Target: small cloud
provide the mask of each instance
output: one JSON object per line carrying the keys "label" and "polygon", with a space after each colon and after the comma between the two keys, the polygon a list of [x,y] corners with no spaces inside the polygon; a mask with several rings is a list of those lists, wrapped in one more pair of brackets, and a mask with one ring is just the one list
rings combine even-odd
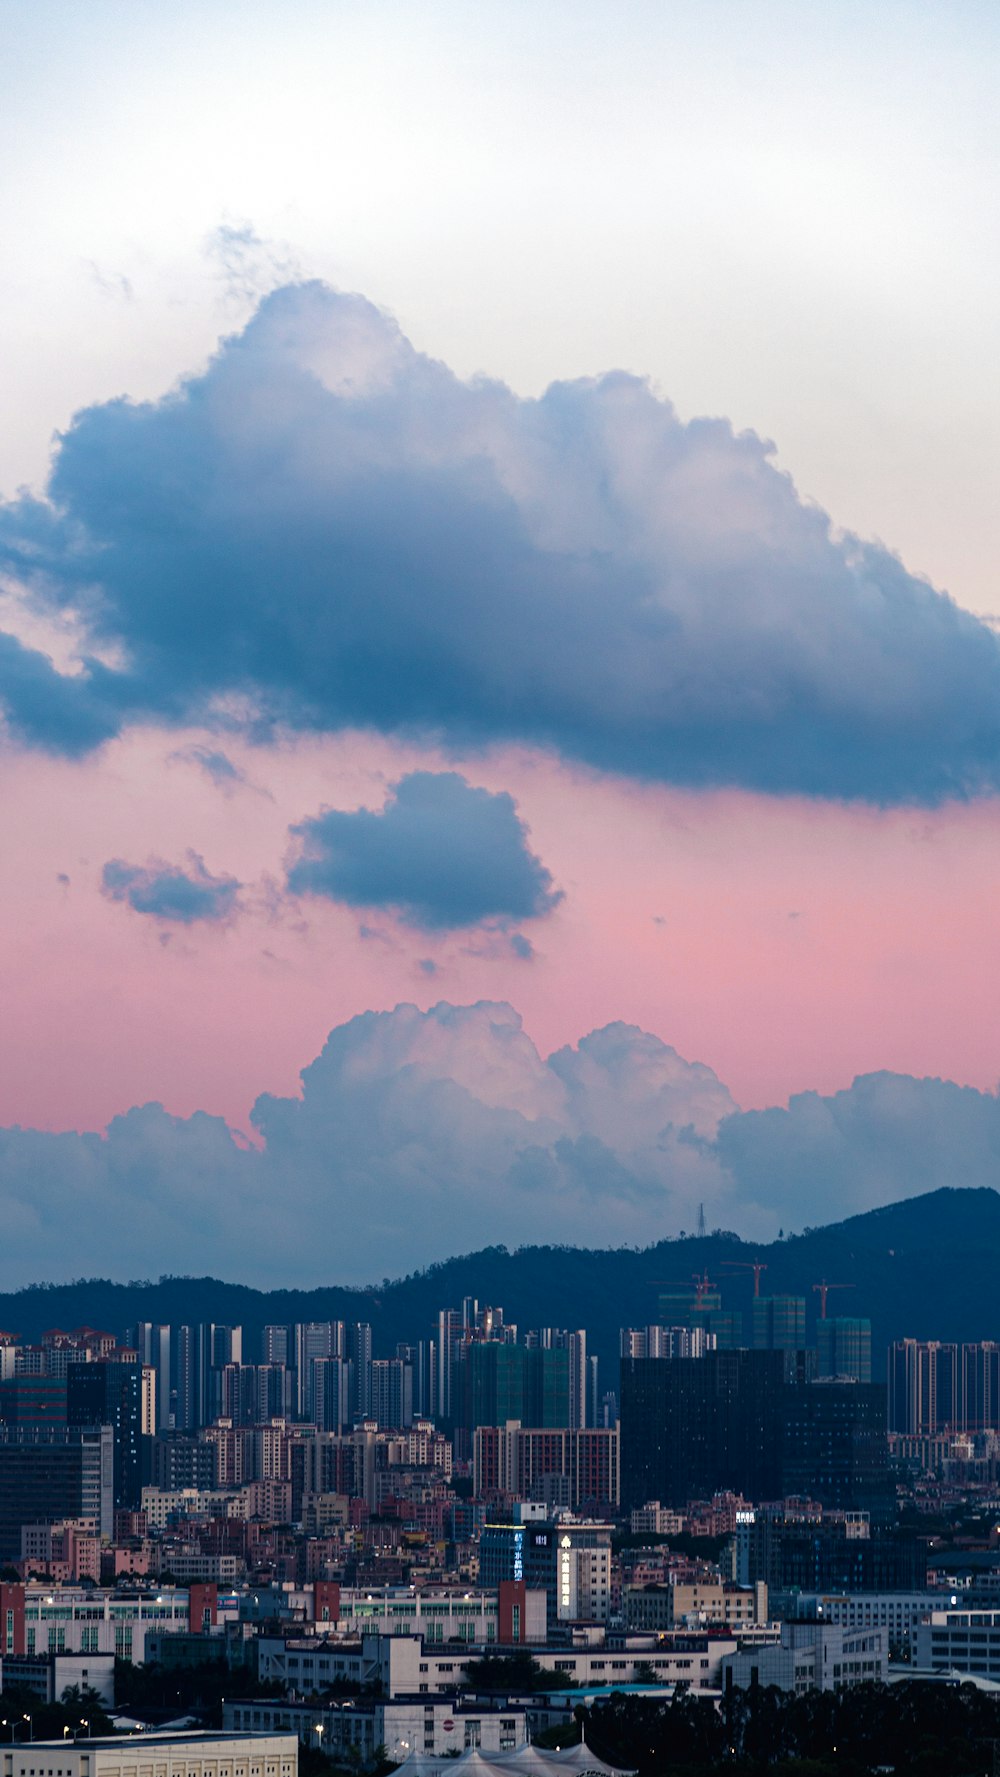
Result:
{"label": "small cloud", "polygon": [[290,830],[301,843],[300,853],[287,872],[291,893],[318,895],[350,905],[390,910],[405,923],[426,930],[450,930],[541,917],[552,911],[563,896],[552,887],[552,875],[527,845],[527,831],[511,795],[474,787],[459,773],[417,771],[396,782],[381,810],[325,811]]}
{"label": "small cloud", "polygon": [[439,967],[435,960],[429,957],[425,957],[418,960],[418,966],[425,975],[432,976],[436,975],[439,971]]}
{"label": "small cloud", "polygon": [[197,766],[223,795],[230,796],[243,787],[269,799],[273,800],[269,791],[253,784],[244,771],[223,750],[200,744],[194,744],[171,753],[167,762]]}
{"label": "small cloud", "polygon": [[652,923],[656,926],[661,927],[665,927],[667,923],[665,916],[659,915],[654,915],[652,918]]}
{"label": "small cloud", "polygon": [[260,236],[249,221],[233,222],[220,223],[205,239],[205,253],[217,263],[229,298],[241,301],[256,300],[282,283],[300,278],[302,274],[300,264],[287,244],[270,241]]}
{"label": "small cloud", "polygon": [[381,944],[395,951],[398,947],[394,939],[388,931],[365,921],[360,921],[357,930],[358,937],[364,942]]}
{"label": "small cloud", "polygon": [[71,880],[69,875],[63,871],[56,874],[56,882],[63,886],[69,886]]}
{"label": "small cloud", "polygon": [[518,958],[528,961],[532,960],[536,954],[533,944],[523,933],[517,932],[510,935],[510,948]]}
{"label": "small cloud", "polygon": [[106,271],[94,260],[86,259],[84,263],[94,283],[104,296],[130,303],[136,299],[132,283],[123,273]]}
{"label": "small cloud", "polygon": [[198,745],[194,745],[171,755],[172,760],[192,763],[198,766],[217,787],[230,791],[237,786],[246,782],[245,774],[223,751]]}
{"label": "small cloud", "polygon": [[280,971],[288,971],[293,967],[288,959],[280,955],[269,948],[262,948],[259,954],[265,963]]}
{"label": "small cloud", "polygon": [[215,876],[208,871],[200,854],[190,851],[186,869],[153,858],[142,867],[116,858],[105,863],[102,875],[102,891],[108,899],[129,905],[135,912],[183,925],[204,921],[220,924],[231,918],[237,909],[240,884],[233,876]]}

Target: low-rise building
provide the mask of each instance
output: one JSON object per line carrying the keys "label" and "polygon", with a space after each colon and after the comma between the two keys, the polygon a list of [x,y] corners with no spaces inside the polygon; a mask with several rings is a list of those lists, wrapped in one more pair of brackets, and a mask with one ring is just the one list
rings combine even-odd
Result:
{"label": "low-rise building", "polygon": [[684,1515],[676,1510],[662,1507],[659,1501],[653,1501],[631,1511],[630,1517],[630,1530],[633,1535],[651,1534],[668,1536],[681,1534],[684,1529]]}
{"label": "low-rise building", "polygon": [[80,1654],[54,1653],[27,1655],[7,1654],[0,1656],[0,1691],[25,1690],[49,1703],[59,1702],[67,1689],[89,1690],[97,1693],[103,1703],[110,1707],[114,1705],[114,1653]]}
{"label": "low-rise building", "polygon": [[766,1622],[768,1618],[768,1592],[766,1584],[759,1582],[749,1587],[741,1587],[718,1579],[624,1588],[623,1609],[627,1629],[656,1631],[703,1624],[724,1624],[732,1628]]}
{"label": "low-rise building", "polygon": [[882,1630],[853,1631],[818,1621],[782,1623],[780,1644],[741,1649],[725,1657],[721,1663],[722,1683],[745,1689],[755,1684],[801,1695],[812,1690],[837,1691],[861,1683],[886,1682],[888,1674],[888,1651],[886,1638]]}
{"label": "low-rise building", "polygon": [[[313,1638],[286,1641],[262,1636],[254,1644],[259,1681],[282,1684],[289,1696],[308,1697],[338,1683],[360,1686],[377,1684],[385,1697],[447,1695],[463,1684],[467,1664],[481,1656],[480,1648],[434,1648],[418,1636],[370,1635],[357,1642],[323,1641]],[[556,1684],[572,1682],[583,1686],[626,1685],[651,1679],[660,1684],[682,1683],[696,1690],[718,1686],[723,1659],[738,1649],[736,1635],[705,1632],[631,1637],[627,1646],[532,1647],[532,1657]],[[761,1646],[779,1639],[778,1627],[762,1626],[753,1632]],[[500,1654],[514,1649],[494,1646],[487,1651]]]}
{"label": "low-rise building", "polygon": [[888,1649],[912,1647],[918,1625],[944,1602],[941,1592],[881,1592],[846,1594],[828,1593],[795,1593],[775,1598],[776,1613],[782,1616],[825,1621],[851,1630],[877,1628],[885,1633]]}
{"label": "low-rise building", "polygon": [[26,1585],[0,1582],[0,1655],[85,1654],[113,1654],[140,1664],[146,1660],[146,1633],[214,1629],[219,1623],[217,1588],[208,1584],[121,1592],[81,1586],[61,1586],[29,1581]]}
{"label": "low-rise building", "polygon": [[4,1777],[297,1777],[299,1739],[293,1734],[238,1734],[222,1732],[157,1733],[71,1740],[16,1742],[3,1751]]}
{"label": "low-rise building", "polygon": [[937,1609],[916,1625],[913,1666],[921,1671],[954,1670],[1000,1679],[1000,1611],[960,1609]]}
{"label": "low-rise building", "polygon": [[431,1699],[419,1696],[391,1699],[362,1699],[312,1705],[261,1700],[226,1702],[223,1708],[223,1725],[233,1730],[273,1733],[292,1730],[301,1743],[338,1760],[359,1758],[364,1765],[371,1762],[378,1748],[384,1747],[387,1756],[399,1762],[415,1751],[439,1756],[460,1753],[472,1746],[484,1753],[513,1752],[528,1741],[525,1709],[504,1704],[475,1704],[453,1693]]}
{"label": "low-rise building", "polygon": [[170,1489],[154,1486],[142,1488],[142,1510],[145,1514],[150,1529],[162,1531],[172,1523],[185,1518],[206,1518],[233,1516],[243,1518],[247,1516],[247,1488],[228,1488],[204,1489],[189,1487]]}
{"label": "low-rise building", "polygon": [[545,1641],[547,1629],[547,1608],[545,1591],[512,1584],[494,1589],[471,1586],[413,1585],[378,1585],[346,1587],[335,1581],[318,1580],[302,1587],[260,1588],[240,1598],[241,1619],[261,1623],[286,1622],[297,1637],[308,1635],[359,1637],[368,1634],[420,1634],[429,1644],[459,1641],[478,1646],[498,1641]]}

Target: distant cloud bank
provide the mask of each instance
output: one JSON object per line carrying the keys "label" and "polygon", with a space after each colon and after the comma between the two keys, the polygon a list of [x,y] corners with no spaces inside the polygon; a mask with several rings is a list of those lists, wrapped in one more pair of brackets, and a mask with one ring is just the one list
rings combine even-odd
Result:
{"label": "distant cloud bank", "polygon": [[112,1123],[104,1136],[0,1129],[1,1287],[85,1275],[135,1276],[161,1270],[200,1271],[261,1284],[370,1281],[492,1242],[598,1245],[644,1244],[694,1226],[702,1202],[709,1224],[764,1239],[945,1185],[994,1186],[1000,1167],[1000,1099],[946,1082],[874,1073],[831,1097],[802,1093],[783,1110],[742,1113],[710,1067],[687,1062],[657,1037],[614,1023],[543,1059],[508,1004],[483,1003],[363,1014],[332,1031],[320,1055],[303,1072],[299,1097],[261,1096],[254,1109],[255,1147],[209,1114],[175,1118],[156,1105],[137,1106]]}
{"label": "distant cloud bank", "polygon": [[[132,722],[240,724],[261,740],[276,726],[321,732],[357,726],[464,750],[508,741],[548,749],[566,760],[644,780],[891,803],[929,803],[996,790],[1000,781],[1000,645],[988,627],[907,571],[886,548],[840,535],[774,466],[769,445],[717,418],[684,422],[638,378],[620,373],[552,387],[536,401],[487,380],[465,382],[409,345],[392,321],[362,299],[309,282],[277,290],[202,372],[157,402],[114,401],[82,411],[59,443],[45,501],[24,496],[0,508],[0,569],[20,589],[34,620],[71,615],[86,635],[78,673],[63,673],[17,633],[0,634],[0,699],[13,743],[81,756]],[[203,764],[224,778],[221,754]]]}

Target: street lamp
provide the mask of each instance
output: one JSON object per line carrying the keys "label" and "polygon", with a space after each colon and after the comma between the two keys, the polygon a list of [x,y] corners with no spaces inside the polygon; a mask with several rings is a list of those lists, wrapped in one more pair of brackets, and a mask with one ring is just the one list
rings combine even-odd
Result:
{"label": "street lamp", "polygon": [[[81,1718],[78,1728],[84,1728],[87,1730],[87,1737],[91,1738],[90,1727],[90,1723],[89,1719]],[[75,1739],[78,1735],[79,1729],[78,1729],[74,1735]]]}
{"label": "street lamp", "polygon": [[33,1722],[32,1717],[28,1714],[24,1714],[21,1719],[28,1723],[29,1733],[29,1741],[33,1741]]}

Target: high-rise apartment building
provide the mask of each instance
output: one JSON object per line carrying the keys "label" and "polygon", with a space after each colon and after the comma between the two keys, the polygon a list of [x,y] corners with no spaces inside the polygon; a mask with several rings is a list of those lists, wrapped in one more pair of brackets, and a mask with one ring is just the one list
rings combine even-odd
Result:
{"label": "high-rise apartment building", "polygon": [[1000,1429],[1000,1347],[994,1341],[962,1345],[961,1354],[962,1428],[967,1433]]}
{"label": "high-rise apartment building", "polygon": [[413,1407],[414,1418],[426,1418],[431,1416],[432,1357],[434,1349],[432,1341],[420,1341],[411,1344],[403,1342],[396,1344],[395,1357],[410,1366],[412,1373]]}
{"label": "high-rise apartment building", "polygon": [[661,1358],[702,1357],[707,1350],[716,1349],[716,1341],[713,1335],[698,1327],[653,1325],[643,1328],[621,1328],[619,1338],[619,1353],[622,1358]]}
{"label": "high-rise apartment building", "polygon": [[257,1394],[256,1423],[263,1424],[274,1419],[283,1419],[290,1416],[292,1407],[291,1394],[291,1375],[285,1364],[264,1362],[256,1367]]}
{"label": "high-rise apartment building", "polygon": [[972,1433],[984,1430],[1000,1430],[1000,1347],[994,1341],[959,1345],[907,1338],[890,1346],[888,1364],[889,1430],[900,1433],[923,1436],[939,1433]]}
{"label": "high-rise apartment building", "polygon": [[370,1417],[382,1428],[406,1429],[413,1424],[413,1374],[410,1365],[399,1359],[373,1360],[370,1366]]}
{"label": "high-rise apartment building", "polygon": [[215,1323],[181,1324],[171,1332],[171,1380],[173,1403],[173,1422],[175,1429],[186,1431],[196,1430],[207,1425],[221,1414],[221,1372],[228,1364],[242,1364],[242,1328]]}
{"label": "high-rise apartment building", "polygon": [[565,1478],[565,1503],[572,1512],[617,1510],[620,1502],[620,1445],[618,1428],[527,1428],[515,1423],[499,1427],[479,1427],[473,1437],[473,1477],[476,1496],[502,1492],[527,1500],[545,1500],[546,1482],[553,1477]]}
{"label": "high-rise apartment building", "polygon": [[838,1316],[819,1320],[817,1324],[818,1374],[822,1377],[835,1377],[848,1378],[864,1383],[872,1382],[871,1363],[871,1321],[865,1318]]}
{"label": "high-rise apartment building", "polygon": [[658,1315],[661,1326],[696,1328],[712,1335],[719,1349],[740,1349],[743,1344],[743,1318],[739,1310],[725,1310],[719,1289],[708,1287],[704,1281],[689,1285],[672,1285],[661,1291],[658,1300]]}
{"label": "high-rise apartment building", "polygon": [[235,1426],[255,1425],[258,1421],[257,1377],[259,1368],[254,1365],[228,1364],[220,1371],[220,1390],[219,1417],[231,1421]]}
{"label": "high-rise apartment building", "polygon": [[286,1368],[293,1368],[293,1350],[291,1330],[288,1325],[266,1325],[263,1330],[261,1346],[261,1362],[268,1365],[280,1365]]}
{"label": "high-rise apartment building", "polygon": [[309,1393],[309,1422],[321,1431],[338,1433],[353,1424],[354,1410],[353,1365],[342,1357],[331,1357],[311,1359]]}
{"label": "high-rise apartment building", "polygon": [[577,1428],[588,1424],[588,1394],[590,1373],[587,1352],[587,1335],[584,1329],[569,1330],[560,1328],[544,1327],[526,1335],[524,1343],[527,1349],[566,1350],[568,1358],[568,1424]]}
{"label": "high-rise apartment building", "polygon": [[889,1350],[888,1379],[888,1429],[895,1432],[924,1435],[946,1430],[962,1430],[961,1371],[958,1346],[934,1341],[924,1342],[909,1338],[896,1342]]}
{"label": "high-rise apartment building", "polygon": [[449,1422],[453,1417],[453,1381],[456,1364],[456,1351],[461,1347],[464,1336],[462,1314],[456,1310],[446,1309],[438,1311],[433,1349],[431,1413],[435,1418]]}
{"label": "high-rise apartment building", "polygon": [[292,1329],[292,1341],[295,1375],[295,1412],[300,1419],[313,1422],[313,1404],[310,1398],[311,1364],[314,1359],[345,1356],[343,1322],[322,1322],[296,1323]]}
{"label": "high-rise apartment building", "polygon": [[140,1322],[134,1330],[134,1338],[130,1337],[127,1342],[136,1348],[140,1363],[153,1370],[155,1378],[156,1432],[166,1432],[172,1427],[171,1370],[171,1330],[168,1325]]}
{"label": "high-rise apartment building", "polygon": [[756,1350],[800,1350],[806,1347],[806,1304],[804,1296],[778,1295],[755,1297],[752,1305],[753,1345]]}
{"label": "high-rise apartment building", "polygon": [[569,1423],[569,1350],[533,1348],[490,1341],[470,1344],[465,1351],[462,1424],[470,1433],[479,1425],[503,1425],[512,1420],[536,1427],[566,1427]]}
{"label": "high-rise apartment building", "polygon": [[369,1323],[354,1323],[347,1328],[347,1353],[352,1366],[354,1394],[353,1401],[353,1414],[358,1421],[372,1415],[372,1365],[373,1353],[372,1330]]}

